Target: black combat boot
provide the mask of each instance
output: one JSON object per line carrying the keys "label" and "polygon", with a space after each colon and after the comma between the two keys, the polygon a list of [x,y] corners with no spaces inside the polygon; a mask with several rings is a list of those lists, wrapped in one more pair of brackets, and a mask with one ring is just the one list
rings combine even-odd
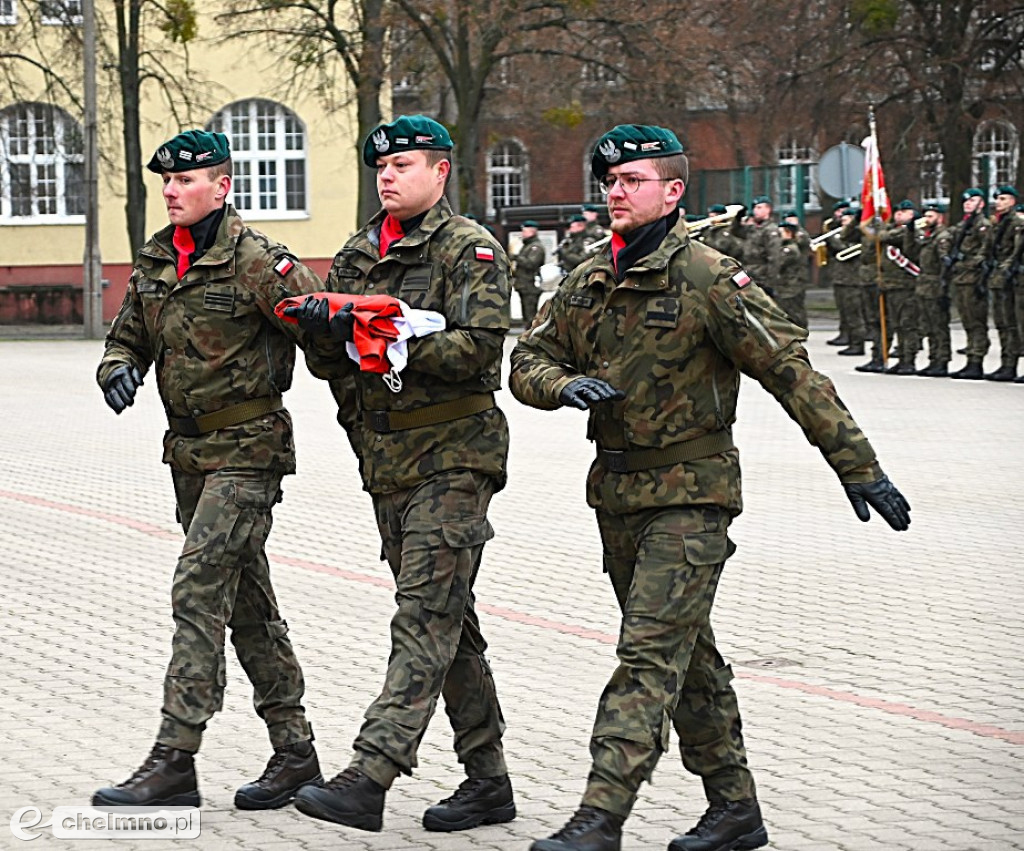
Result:
{"label": "black combat boot", "polygon": [[872,360],[867,363],[855,367],[855,371],[866,373],[881,373],[885,371],[885,367],[881,359],[872,357]]}
{"label": "black combat boot", "polygon": [[622,827],[624,819],[620,816],[598,808],[587,806],[581,806],[563,828],[548,838],[534,841],[530,847],[530,851],[620,851]]}
{"label": "black combat boot", "polygon": [[322,786],[306,785],[297,792],[294,799],[296,808],[301,812],[312,817],[368,831],[377,832],[381,831],[383,809],[386,789],[354,767],[349,767]]}
{"label": "black combat boot", "polygon": [[1024,375],[1022,375],[1015,378],[1013,383],[1024,384]]}
{"label": "black combat boot", "polygon": [[507,774],[491,778],[469,778],[462,782],[453,795],[428,808],[423,815],[423,827],[429,831],[449,832],[469,829],[477,826],[509,822],[517,816],[511,784]]}
{"label": "black combat boot", "polygon": [[946,363],[938,362],[934,362],[917,372],[917,375],[927,377],[948,377],[948,368]]}
{"label": "black combat boot", "polygon": [[669,851],[748,851],[767,845],[768,838],[757,801],[753,798],[737,801],[712,803],[693,829],[672,841],[668,847]]}
{"label": "black combat boot", "polygon": [[234,802],[236,809],[251,810],[276,809],[282,807],[293,799],[297,791],[307,785],[321,785],[323,780],[316,752],[311,741],[302,741],[276,748],[260,778],[239,788],[236,793]]}
{"label": "black combat boot", "polygon": [[839,335],[827,341],[826,344],[832,346],[846,346],[850,344],[849,338],[841,332]]}
{"label": "black combat boot", "polygon": [[1015,380],[1017,376],[1017,371],[1015,367],[1004,365],[992,372],[984,374],[984,378],[988,380],[1000,382],[1011,382]]}
{"label": "black combat boot", "polygon": [[981,361],[975,360],[968,360],[967,364],[962,368],[950,374],[949,378],[958,379],[983,379],[984,375]]}
{"label": "black combat boot", "polygon": [[917,371],[913,361],[901,360],[898,363],[885,370],[887,374],[898,375],[916,375]]}
{"label": "black combat boot", "polygon": [[188,806],[199,807],[201,802],[194,765],[194,754],[157,743],[139,769],[127,780],[115,787],[108,787],[97,790],[92,797],[92,806]]}
{"label": "black combat boot", "polygon": [[842,349],[836,353],[841,356],[863,356],[865,352],[864,345],[863,343],[850,343],[847,348]]}

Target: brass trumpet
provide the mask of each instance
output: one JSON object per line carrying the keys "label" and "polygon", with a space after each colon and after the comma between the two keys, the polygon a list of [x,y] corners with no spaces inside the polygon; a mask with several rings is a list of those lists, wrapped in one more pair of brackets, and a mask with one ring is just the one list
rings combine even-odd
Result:
{"label": "brass trumpet", "polygon": [[[741,205],[727,205],[725,213],[720,214],[686,224],[687,233],[692,236],[696,235],[708,228],[717,225],[724,224],[733,220],[738,213],[745,208]],[[611,239],[611,234],[590,244],[586,249],[588,253],[594,253],[608,244]]]}
{"label": "brass trumpet", "polygon": [[844,262],[854,258],[860,255],[863,247],[861,243],[856,243],[844,249],[836,254],[835,259],[840,262]]}

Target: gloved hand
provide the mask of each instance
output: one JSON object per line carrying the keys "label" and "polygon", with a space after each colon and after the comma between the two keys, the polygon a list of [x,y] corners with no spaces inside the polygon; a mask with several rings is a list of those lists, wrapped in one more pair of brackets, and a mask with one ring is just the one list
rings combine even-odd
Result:
{"label": "gloved hand", "polygon": [[944,255],[940,258],[943,266],[948,269],[953,267],[955,261],[953,257],[949,255]]}
{"label": "gloved hand", "polygon": [[734,233],[741,233],[744,226],[744,220],[748,212],[746,206],[741,206],[733,218],[730,225],[730,230]]}
{"label": "gloved hand", "polygon": [[851,484],[844,484],[845,491],[859,519],[866,522],[870,519],[869,504],[889,523],[892,528],[898,531],[906,530],[910,524],[910,507],[908,501],[886,476],[882,475],[879,479],[869,483]]}
{"label": "gloved hand", "polygon": [[625,394],[608,383],[600,379],[591,377],[582,377],[573,380],[562,390],[559,396],[559,401],[564,405],[569,405],[585,411],[604,401],[624,399]]}
{"label": "gloved hand", "polygon": [[137,389],[144,383],[139,369],[133,365],[125,365],[117,368],[106,382],[104,393],[104,398],[109,407],[117,414],[124,412],[125,408],[133,405]]}
{"label": "gloved hand", "polygon": [[352,314],[353,303],[346,304],[331,317],[328,300],[309,295],[300,306],[285,308],[283,312],[287,316],[294,317],[302,330],[314,335],[330,335],[333,339],[341,341],[352,341],[354,318]]}

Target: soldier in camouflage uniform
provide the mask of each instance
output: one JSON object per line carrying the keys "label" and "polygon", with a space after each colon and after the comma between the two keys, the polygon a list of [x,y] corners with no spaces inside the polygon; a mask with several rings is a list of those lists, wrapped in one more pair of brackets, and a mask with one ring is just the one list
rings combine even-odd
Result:
{"label": "soldier in camouflage uniform", "polygon": [[514,286],[520,298],[523,320],[526,327],[531,324],[536,313],[541,290],[537,282],[537,278],[546,258],[546,251],[537,234],[538,224],[532,220],[526,220],[521,227],[522,244],[514,259]]}
{"label": "soldier in camouflage uniform", "polygon": [[775,297],[783,311],[794,324],[806,329],[808,324],[806,305],[808,262],[806,254],[800,244],[800,226],[790,221],[785,221],[780,225],[781,243],[781,255],[778,282],[775,293]]}
{"label": "soldier in camouflage uniform", "polygon": [[948,294],[944,294],[940,280],[941,269],[940,242],[944,231],[943,216],[937,205],[925,205],[923,215],[926,226],[907,230],[905,252],[919,266],[921,271],[915,286],[921,335],[927,336],[929,364],[916,372],[919,376],[932,377],[944,377],[948,375],[948,366],[951,356],[950,329],[950,304]]}
{"label": "soldier in camouflage uniform", "polygon": [[[509,436],[506,419],[495,403],[504,339],[510,324],[510,273],[508,259],[498,243],[480,225],[453,213],[443,194],[451,167],[451,137],[442,125],[424,116],[403,116],[374,130],[364,143],[363,162],[375,169],[383,208],[338,252],[327,280],[328,290],[345,294],[395,296],[414,308],[439,312],[446,319],[446,329],[411,341],[399,389],[375,373],[361,372],[346,355],[309,360],[313,373],[330,380],[338,401],[352,409],[338,414],[341,422],[357,429],[363,486],[371,493],[385,557],[396,581],[396,609],[391,628],[391,649],[383,691],[366,711],[349,766],[322,788],[306,788],[296,798],[296,807],[309,816],[367,830],[381,830],[385,794],[399,775],[413,773],[421,740],[441,696],[454,733],[454,747],[468,777],[453,795],[424,812],[423,826],[430,831],[455,831],[514,819],[515,807],[502,748],[503,719],[475,607],[474,588],[485,542],[494,536],[486,514],[492,496],[504,487]],[[329,317],[326,299],[287,309],[311,332],[341,343],[352,339],[352,312],[341,309]]]}
{"label": "soldier in camouflage uniform", "polygon": [[830,380],[812,369],[802,344],[807,332],[791,323],[737,262],[690,238],[675,209],[689,169],[676,135],[660,127],[620,125],[598,140],[591,168],[606,190],[614,237],[609,249],[576,269],[560,286],[542,320],[521,337],[512,354],[511,390],[521,402],[547,411],[568,405],[590,411],[588,434],[598,447],[587,481],[587,502],[596,510],[605,566],[623,614],[618,649],[619,664],[601,697],[591,741],[592,766],[581,807],[561,831],[530,846],[534,851],[619,851],[624,820],[676,729],[684,767],[702,778],[710,807],[694,829],[670,843],[672,851],[722,851],[759,848],[768,842],[745,752],[732,672],[717,650],[709,616],[723,565],[735,549],[726,532],[741,508],[739,461],[732,437],[741,372],[761,382],[801,427],[839,477],[860,519],[869,519],[869,503],[896,529],[907,529],[909,505],[881,471],[870,444],[839,399]]}
{"label": "soldier in camouflage uniform", "polygon": [[849,245],[859,244],[862,248],[857,257],[849,261],[856,264],[861,290],[861,302],[865,321],[866,337],[872,344],[871,358],[868,362],[854,367],[857,372],[876,373],[884,372],[886,368],[887,348],[892,337],[888,334],[883,345],[881,326],[881,313],[879,299],[878,267],[876,261],[876,253],[877,241],[870,232],[873,226],[866,223],[862,227],[858,216],[854,216],[843,228],[840,234],[840,239]]}
{"label": "soldier in camouflage uniform", "polygon": [[589,254],[586,248],[586,221],[581,214],[575,214],[570,218],[567,233],[558,246],[557,252],[559,264],[562,270],[566,274],[588,258]]}
{"label": "soldier in camouflage uniform", "polygon": [[[733,233],[732,224],[743,213],[742,209],[732,221],[725,221],[711,225],[699,236],[700,240],[721,253],[742,261],[742,254],[743,242]],[[708,218],[722,216],[728,212],[727,207],[721,204],[715,204],[708,207]]]}
{"label": "soldier in camouflage uniform", "polygon": [[991,243],[991,221],[984,215],[985,199],[982,190],[972,187],[963,192],[963,219],[947,229],[941,241],[942,263],[950,269],[947,275],[952,284],[955,305],[967,337],[967,361],[964,367],[950,374],[950,378],[975,380],[984,378],[982,363],[990,345],[988,330],[988,293],[982,282],[985,264]]}
{"label": "soldier in camouflage uniform", "polygon": [[916,356],[920,348],[919,321],[915,291],[917,277],[914,273],[914,264],[906,252],[907,247],[913,245],[913,234],[916,211],[914,204],[909,200],[903,200],[894,208],[892,221],[879,229],[878,237],[881,242],[881,256],[882,288],[884,293],[888,339],[896,339],[897,363],[886,369],[887,374],[900,375],[916,375]]}
{"label": "soldier in camouflage uniform", "polygon": [[984,376],[987,380],[1010,382],[1017,378],[1017,365],[1021,350],[1021,339],[1017,328],[1014,287],[1007,286],[1005,271],[1008,267],[1012,256],[1016,237],[1024,225],[1024,218],[1014,210],[1018,195],[1014,186],[1004,185],[998,187],[994,193],[995,209],[993,219],[992,240],[988,260],[988,273],[987,288],[991,294],[993,322],[998,332],[1000,344],[1000,367]]}
{"label": "soldier in camouflage uniform", "polygon": [[[835,280],[836,266],[827,240],[817,244],[821,247],[814,249],[822,255],[821,262],[816,261],[819,269],[818,278],[819,286],[833,289],[839,324],[839,331],[837,336],[827,341],[827,345],[846,347],[850,346],[849,325],[847,317],[840,306],[839,296],[835,291]],[[841,200],[834,204],[831,216],[828,220],[823,221],[820,236],[824,236],[831,232],[838,233],[842,226],[842,216],[850,208],[850,202]]]}
{"label": "soldier in camouflage uniform", "polygon": [[[1011,254],[995,272],[1002,277],[1004,287],[1012,288],[1015,314],[1018,332],[1018,338],[1024,347],[1024,227],[1019,227],[1016,232],[1013,248]],[[1014,211],[1024,220],[1024,204],[1017,204]],[[1014,383],[1024,384],[1024,374],[1014,379]]]}
{"label": "soldier in camouflage uniform", "polygon": [[840,337],[827,342],[837,345],[841,344],[845,328],[846,347],[836,353],[844,356],[860,356],[864,354],[864,345],[869,336],[865,318],[864,289],[860,276],[860,263],[854,258],[839,260],[839,254],[856,243],[847,240],[843,235],[855,230],[859,215],[859,208],[848,207],[842,208],[838,227],[831,230],[825,244],[829,257],[827,268],[831,270],[830,274],[837,308],[840,318]]}
{"label": "soldier in camouflage uniform", "polygon": [[306,342],[303,334],[273,314],[279,299],[320,290],[321,281],[279,245],[247,226],[225,199],[231,185],[231,159],[226,135],[189,130],[160,147],[147,168],[163,176],[163,194],[171,224],[154,235],[139,252],[121,309],[111,325],[97,377],[108,404],[118,414],[131,404],[151,364],[168,418],[163,459],[171,468],[179,518],[186,538],[172,581],[172,611],[175,623],[171,659],[164,682],[163,719],[154,748],[142,767],[122,785],[96,791],[94,805],[200,805],[193,757],[209,719],[222,708],[225,684],[225,633],[228,628],[239,660],[253,687],[255,709],[266,724],[275,751],[262,777],[238,790],[234,805],[249,810],[284,806],[302,786],[323,780],[303,707],[304,680],[275,599],[264,545],[271,530],[273,506],[281,500],[281,478],[295,469],[292,423],[280,397],[291,385],[295,342]]}
{"label": "soldier in camouflage uniform", "polygon": [[592,204],[584,204],[582,207],[582,214],[586,223],[584,231],[585,235],[585,242],[588,247],[594,243],[606,238],[607,234],[605,230],[599,222],[600,207]]}
{"label": "soldier in camouflage uniform", "polygon": [[749,275],[763,288],[773,293],[780,280],[781,250],[781,234],[772,217],[773,206],[769,196],[757,196],[753,202],[753,220],[749,223],[741,223],[738,216],[732,233],[744,240],[742,251],[744,265]]}

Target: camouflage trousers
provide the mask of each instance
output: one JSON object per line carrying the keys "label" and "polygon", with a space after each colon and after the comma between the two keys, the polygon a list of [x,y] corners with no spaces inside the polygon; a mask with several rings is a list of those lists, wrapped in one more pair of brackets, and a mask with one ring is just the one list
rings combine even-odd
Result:
{"label": "camouflage trousers", "polygon": [[524,324],[528,328],[535,317],[538,307],[538,303],[542,292],[540,288],[534,285],[517,287],[516,288],[520,298]]}
{"label": "camouflage trousers", "polygon": [[918,303],[912,287],[899,287],[885,290],[886,330],[888,340],[897,339],[897,353],[900,361],[912,362],[921,348],[919,325]]}
{"label": "camouflage trousers", "polygon": [[790,295],[776,295],[776,301],[791,321],[802,328],[806,329],[808,322],[806,304],[806,295],[804,291]]}
{"label": "camouflage trousers", "polygon": [[993,323],[997,329],[1000,343],[1000,358],[1001,366],[1016,368],[1020,356],[1021,342],[1020,334],[1017,324],[1015,301],[1015,293],[1013,287],[991,288]]}
{"label": "camouflage trousers", "polygon": [[734,547],[727,536],[729,515],[715,507],[671,508],[618,515],[597,511],[604,552],[604,564],[623,614],[617,651],[619,664],[601,695],[591,741],[592,765],[582,802],[626,817],[632,809],[641,783],[649,780],[661,755],[669,748],[670,728],[676,729],[684,768],[701,777],[708,801],[728,801],[756,797],[754,781],[748,768],[737,699],[730,682],[734,676],[717,649],[709,617],[721,572]]}
{"label": "camouflage trousers", "polygon": [[915,291],[915,296],[918,302],[919,334],[927,338],[929,364],[947,366],[951,359],[950,313],[949,297],[942,294],[941,285],[935,280],[923,284],[919,283]]}
{"label": "camouflage trousers", "polygon": [[417,763],[417,750],[441,696],[454,734],[454,748],[469,777],[484,778],[507,774],[501,739],[505,727],[491,670],[484,656],[487,645],[481,633],[473,590],[485,542],[494,536],[486,513],[496,485],[492,477],[466,470],[439,474],[411,489],[372,497],[384,553],[395,579],[397,609],[391,622],[391,651],[382,692],[364,713],[365,720],[354,743],[355,754],[351,764],[388,789],[400,773],[411,774]]}
{"label": "camouflage trousers", "polygon": [[965,283],[957,282],[955,286],[956,308],[967,336],[967,357],[969,361],[982,361],[987,353],[990,346],[988,331],[988,300],[987,293],[978,293],[973,280]]}
{"label": "camouflage trousers", "polygon": [[834,289],[834,296],[839,318],[840,333],[845,333],[850,345],[863,344],[868,337],[864,315],[864,300],[863,289],[859,283],[851,285],[843,285],[837,284]]}
{"label": "camouflage trousers", "polygon": [[223,470],[202,475],[172,469],[179,519],[187,536],[172,581],[172,611],[175,624],[171,658],[165,679],[162,722],[156,741],[191,753],[198,750],[207,721],[222,708],[225,685],[225,638],[227,626],[239,661],[253,688],[255,710],[267,725],[271,744],[276,747],[312,738],[301,701],[304,691],[303,674],[287,635],[288,629],[277,607],[264,547],[272,526],[272,507],[279,501],[281,475],[257,470]]}

